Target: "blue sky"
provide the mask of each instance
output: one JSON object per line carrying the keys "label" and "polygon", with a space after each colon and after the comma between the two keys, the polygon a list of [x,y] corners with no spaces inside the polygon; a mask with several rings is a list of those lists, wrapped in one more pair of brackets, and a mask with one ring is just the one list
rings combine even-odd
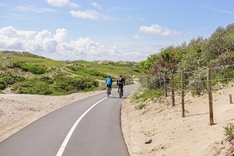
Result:
{"label": "blue sky", "polygon": [[225,27],[234,22],[234,0],[228,0],[223,1],[219,0],[161,0],[119,0],[117,1],[103,0],[90,1],[86,0],[25,0],[21,1],[15,0],[0,0],[0,50],[28,51],[28,52],[56,60],[85,60],[89,61],[96,60],[129,61],[141,61],[146,59],[149,55],[157,53],[161,49],[172,45],[176,46],[185,42],[188,43],[191,39],[199,37],[208,38],[219,27]]}

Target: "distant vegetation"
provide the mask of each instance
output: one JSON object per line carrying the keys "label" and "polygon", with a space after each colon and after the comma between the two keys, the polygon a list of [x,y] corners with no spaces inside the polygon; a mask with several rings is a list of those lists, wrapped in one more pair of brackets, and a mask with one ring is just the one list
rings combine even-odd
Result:
{"label": "distant vegetation", "polygon": [[128,84],[132,83],[133,75],[140,78],[140,82],[144,88],[137,92],[133,100],[138,101],[140,100],[145,101],[148,99],[155,100],[155,98],[163,95],[163,87],[164,79],[166,79],[166,85],[170,86],[171,80],[171,75],[174,74],[175,89],[180,89],[181,73],[184,73],[186,89],[189,89],[194,95],[198,95],[207,90],[207,69],[212,68],[212,85],[222,84],[226,84],[233,80],[234,76],[234,24],[231,24],[226,27],[218,27],[214,33],[208,38],[199,37],[191,39],[190,42],[175,46],[171,45],[160,50],[159,53],[153,54],[147,57],[147,59],[139,63],[133,62],[96,61],[90,62],[82,60],[70,61],[58,61],[49,59],[26,52],[12,52],[8,51],[0,52],[0,91],[10,87],[14,93],[29,94],[56,95],[63,95],[83,91],[99,90],[105,88],[105,79],[108,75],[112,75],[114,82],[119,75],[123,75],[126,79]]}
{"label": "distant vegetation", "polygon": [[[138,97],[142,96],[147,97],[151,96],[155,99],[155,95],[152,95],[152,92],[156,92],[153,90],[161,90],[161,93],[163,93],[162,88],[165,77],[168,87],[171,82],[171,75],[174,74],[175,87],[180,88],[181,76],[182,71],[185,77],[185,84],[190,91],[194,94],[198,95],[207,89],[206,81],[207,79],[207,69],[210,68],[212,69],[212,85],[221,84],[227,83],[233,80],[234,76],[234,24],[231,24],[226,27],[218,27],[216,30],[209,38],[205,39],[202,37],[193,38],[189,43],[184,43],[180,45],[176,46],[171,45],[165,48],[161,49],[159,53],[150,55],[146,60],[140,62],[140,67],[143,73],[140,79],[141,84],[146,88],[144,93],[142,90],[141,94],[137,94]],[[158,94],[156,95],[160,96],[162,95]]]}
{"label": "distant vegetation", "polygon": [[96,61],[90,62],[81,60],[71,61],[58,61],[35,55],[28,52],[0,51],[0,91],[4,91],[5,89],[10,88],[13,93],[26,94],[54,95],[64,95],[79,92],[96,90],[100,90],[105,88],[105,80],[108,75],[112,76],[115,82],[117,78],[121,73],[126,79],[126,83],[130,85],[133,81],[133,75],[138,76],[140,73],[140,69],[137,62],[123,62],[101,61]]}
{"label": "distant vegetation", "polygon": [[229,141],[234,140],[234,124],[232,123],[230,123],[225,126],[224,127],[224,131],[225,129],[224,134],[227,138]]}

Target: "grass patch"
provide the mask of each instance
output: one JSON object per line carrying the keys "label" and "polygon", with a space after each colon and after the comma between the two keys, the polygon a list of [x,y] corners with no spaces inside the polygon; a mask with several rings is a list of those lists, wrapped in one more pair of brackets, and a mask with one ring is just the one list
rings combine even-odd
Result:
{"label": "grass patch", "polygon": [[149,100],[153,101],[156,100],[156,101],[160,99],[160,98],[163,94],[162,90],[158,89],[151,89],[145,88],[141,88],[139,89],[135,92],[131,101],[132,102],[146,102],[144,101]]}
{"label": "grass patch", "polygon": [[234,138],[234,124],[233,123],[229,123],[228,125],[224,127],[225,131],[224,132],[225,137],[226,136],[228,140],[233,140]]}

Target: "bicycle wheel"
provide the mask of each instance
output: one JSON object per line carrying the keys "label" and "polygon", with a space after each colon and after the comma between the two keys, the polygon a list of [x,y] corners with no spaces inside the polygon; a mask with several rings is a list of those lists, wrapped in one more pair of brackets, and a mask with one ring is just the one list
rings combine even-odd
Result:
{"label": "bicycle wheel", "polygon": [[119,98],[123,97],[122,96],[122,90],[120,90],[119,93]]}
{"label": "bicycle wheel", "polygon": [[108,87],[107,93],[107,97],[109,97],[111,93],[110,91],[110,87]]}

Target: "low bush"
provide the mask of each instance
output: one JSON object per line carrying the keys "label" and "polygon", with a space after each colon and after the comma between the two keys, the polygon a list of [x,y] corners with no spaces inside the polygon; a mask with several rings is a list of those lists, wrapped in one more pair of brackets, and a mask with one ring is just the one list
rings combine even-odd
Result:
{"label": "low bush", "polygon": [[161,99],[157,97],[161,97],[163,95],[163,91],[159,89],[151,89],[145,88],[141,88],[139,89],[135,92],[131,102],[136,102],[143,101],[143,102],[147,100],[152,100],[152,101],[158,98],[159,99]]}
{"label": "low bush", "polygon": [[48,86],[49,85],[43,82],[28,81],[23,83],[22,83],[17,92],[17,93],[22,94],[32,94],[47,95],[51,95],[54,91],[52,87]]}
{"label": "low bush", "polygon": [[21,76],[15,75],[10,72],[6,72],[4,73],[0,73],[0,89],[2,90],[6,88],[8,84],[9,85],[12,85],[17,82],[20,82],[25,80],[25,78]]}
{"label": "low bush", "polygon": [[227,138],[229,140],[233,140],[234,138],[234,124],[233,123],[229,123],[228,125],[224,127],[225,131],[224,134]]}
{"label": "low bush", "polygon": [[55,83],[54,82],[52,78],[48,76],[42,76],[44,77],[40,77],[39,80],[46,83],[51,84]]}
{"label": "low bush", "polygon": [[31,64],[24,62],[20,61],[22,62],[16,62],[12,63],[9,67],[14,68],[21,68],[23,71],[30,72],[37,75],[44,74],[46,72],[47,68],[46,66],[42,65],[37,65]]}

